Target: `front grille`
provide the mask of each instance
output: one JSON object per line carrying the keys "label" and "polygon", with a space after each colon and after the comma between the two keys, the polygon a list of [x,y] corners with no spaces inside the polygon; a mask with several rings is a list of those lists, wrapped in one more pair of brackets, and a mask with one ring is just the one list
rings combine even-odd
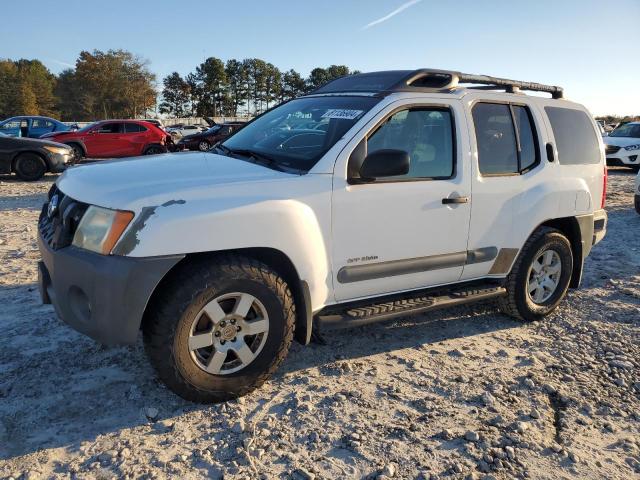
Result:
{"label": "front grille", "polygon": [[621,147],[620,146],[610,145],[606,145],[606,150],[605,150],[607,155],[615,153],[619,151]]}
{"label": "front grille", "polygon": [[[89,205],[77,201],[66,195],[58,189],[56,185],[53,185],[48,194],[48,200],[43,206],[40,215],[38,224],[39,232],[43,239],[52,249],[56,250],[71,245],[72,240],[79,223]],[[57,206],[50,209],[52,202]]]}

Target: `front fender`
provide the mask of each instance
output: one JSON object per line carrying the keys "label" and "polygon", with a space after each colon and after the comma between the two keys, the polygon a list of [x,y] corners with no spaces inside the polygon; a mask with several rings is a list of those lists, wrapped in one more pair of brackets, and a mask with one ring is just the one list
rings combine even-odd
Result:
{"label": "front fender", "polygon": [[299,185],[291,185],[291,190],[280,188],[280,192],[274,191],[216,198],[176,199],[159,204],[142,207],[114,249],[113,254],[135,257],[148,257],[232,250],[247,248],[271,248],[282,252],[291,260],[301,280],[308,283],[313,310],[324,306],[332,291],[331,276],[329,259],[331,182],[330,176],[317,175],[321,178],[298,179]]}

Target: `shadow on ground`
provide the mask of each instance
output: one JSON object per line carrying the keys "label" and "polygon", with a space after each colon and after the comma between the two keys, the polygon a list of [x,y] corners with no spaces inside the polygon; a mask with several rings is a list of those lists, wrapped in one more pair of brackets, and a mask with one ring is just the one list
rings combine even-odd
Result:
{"label": "shadow on ground", "polygon": [[[189,403],[172,394],[157,379],[144,354],[141,339],[132,347],[104,347],[77,333],[59,321],[50,306],[41,305],[35,284],[0,289],[0,303],[7,305],[0,317],[0,327],[3,333],[0,343],[0,422],[0,436],[5,429],[5,440],[0,442],[0,459],[7,459],[44,449],[66,447],[72,451],[80,448],[83,442],[91,442],[98,436],[148,423],[144,411],[149,405],[160,409],[161,416],[175,416],[177,412],[207,409],[211,407]],[[295,345],[286,360],[272,380],[276,385],[289,375],[311,367],[322,367],[339,359],[354,359],[380,353],[438,343],[445,340],[472,336],[514,327],[520,324],[481,307],[474,309],[455,309],[389,323],[351,329],[327,331],[323,336],[325,344],[315,344],[305,347]],[[332,369],[321,369],[323,375],[332,376]]]}

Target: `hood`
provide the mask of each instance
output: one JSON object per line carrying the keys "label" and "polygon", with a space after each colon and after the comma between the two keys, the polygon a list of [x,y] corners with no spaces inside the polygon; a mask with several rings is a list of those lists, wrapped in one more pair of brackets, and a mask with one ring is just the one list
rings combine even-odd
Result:
{"label": "hood", "polygon": [[125,209],[136,211],[145,206],[162,204],[170,201],[210,198],[215,198],[221,190],[230,188],[244,194],[260,187],[249,185],[291,179],[299,176],[273,170],[245,161],[211,153],[191,152],[155,155],[100,162],[82,165],[68,169],[59,179],[57,183],[62,192],[79,201],[108,208]]}
{"label": "hood", "polygon": [[181,137],[180,141],[184,141],[195,140],[206,137],[207,136],[203,134],[206,132],[200,132],[202,133],[192,134]]}
{"label": "hood", "polygon": [[640,138],[634,137],[614,137],[606,136],[608,137],[603,137],[603,141],[606,145],[610,145],[622,147],[640,144]]}
{"label": "hood", "polygon": [[15,137],[11,137],[19,141],[21,146],[25,146],[27,145],[31,146],[35,148],[41,148],[44,146],[54,146],[60,148],[65,148],[71,151],[71,147],[67,145],[53,141],[51,141],[41,138],[16,137]]}
{"label": "hood", "polygon": [[69,130],[65,131],[60,131],[52,132],[44,134],[38,138],[43,139],[55,137],[64,137],[68,136],[73,135],[78,131],[74,131]]}

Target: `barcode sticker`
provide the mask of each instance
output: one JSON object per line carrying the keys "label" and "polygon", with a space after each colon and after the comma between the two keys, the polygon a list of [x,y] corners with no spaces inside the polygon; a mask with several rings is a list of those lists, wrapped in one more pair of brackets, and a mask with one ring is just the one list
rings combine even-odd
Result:
{"label": "barcode sticker", "polygon": [[331,109],[321,116],[323,118],[352,120],[357,118],[364,112],[361,110],[337,109]]}

